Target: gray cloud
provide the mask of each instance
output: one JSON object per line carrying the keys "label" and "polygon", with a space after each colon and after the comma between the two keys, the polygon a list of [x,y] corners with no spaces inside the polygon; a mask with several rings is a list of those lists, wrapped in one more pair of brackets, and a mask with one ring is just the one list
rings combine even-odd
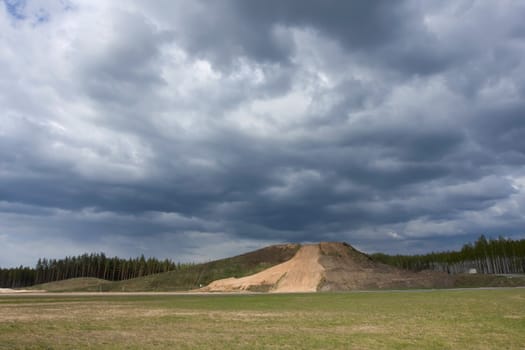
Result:
{"label": "gray cloud", "polygon": [[183,2],[173,1],[130,2],[124,5],[79,0],[66,4],[50,0],[39,5],[28,0],[23,7],[7,1],[0,9],[0,92],[0,247],[0,265],[30,264],[40,255],[58,256],[100,250],[125,256],[142,253],[184,260],[208,260],[283,241],[345,240],[366,251],[413,252],[455,248],[480,234],[523,237],[525,143],[524,138],[525,51],[520,3],[511,0],[497,3],[462,2],[350,2],[271,1],[264,3],[232,0]]}

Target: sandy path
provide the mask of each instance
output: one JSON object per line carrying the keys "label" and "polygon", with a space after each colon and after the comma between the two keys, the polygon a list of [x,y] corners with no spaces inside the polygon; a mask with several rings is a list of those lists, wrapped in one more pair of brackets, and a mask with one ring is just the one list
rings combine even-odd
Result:
{"label": "sandy path", "polygon": [[229,278],[215,281],[200,290],[210,292],[221,291],[241,291],[266,289],[270,292],[278,293],[281,292],[315,292],[321,280],[324,269],[319,263],[320,252],[319,245],[316,244],[312,245],[303,245],[292,259],[281,264],[277,265],[253,275],[240,278]]}
{"label": "sandy path", "polygon": [[33,293],[36,291],[32,290],[17,289],[5,288],[0,288],[0,294],[11,294],[28,293]]}

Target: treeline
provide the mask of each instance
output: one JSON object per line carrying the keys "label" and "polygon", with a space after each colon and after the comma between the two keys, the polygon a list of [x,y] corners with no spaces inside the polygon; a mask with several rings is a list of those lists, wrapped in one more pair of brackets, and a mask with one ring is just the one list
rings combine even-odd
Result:
{"label": "treeline", "polygon": [[477,273],[490,274],[502,274],[525,273],[525,239],[519,240],[506,239],[500,236],[498,239],[488,239],[482,234],[475,243],[465,244],[460,251],[452,251],[433,253],[422,255],[389,255],[378,253],[372,255],[374,260],[398,267],[414,271],[431,270],[446,272],[451,274],[466,273],[471,269],[475,269]]}
{"label": "treeline", "polygon": [[187,266],[176,263],[168,259],[162,260],[151,258],[146,259],[143,255],[138,258],[123,259],[116,257],[107,258],[103,252],[97,254],[84,254],[79,256],[67,257],[63,259],[39,259],[34,268],[20,266],[16,268],[0,269],[0,288],[17,288],[29,286],[36,284],[51,282],[72,278],[83,277],[92,277],[115,281],[124,280],[152,274],[166,272]]}

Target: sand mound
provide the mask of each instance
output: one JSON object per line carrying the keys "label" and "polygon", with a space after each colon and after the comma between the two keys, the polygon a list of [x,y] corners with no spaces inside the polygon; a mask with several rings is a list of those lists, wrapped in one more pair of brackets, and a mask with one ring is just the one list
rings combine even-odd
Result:
{"label": "sand mound", "polygon": [[393,267],[373,261],[370,257],[358,251],[346,243],[325,242],[317,244],[303,245],[292,259],[253,275],[241,278],[228,278],[215,281],[200,290],[207,292],[261,291],[272,292],[304,292],[327,291],[339,291],[365,289],[420,288],[447,287],[452,286],[452,280],[448,275],[435,272],[429,272],[415,273]]}
{"label": "sand mound", "polygon": [[293,258],[285,262],[253,275],[241,278],[229,278],[215,281],[200,290],[204,291],[214,292],[235,291],[258,291],[281,292],[312,292],[317,291],[319,283],[322,279],[323,268],[318,262],[320,255],[319,245],[305,245],[301,247]]}

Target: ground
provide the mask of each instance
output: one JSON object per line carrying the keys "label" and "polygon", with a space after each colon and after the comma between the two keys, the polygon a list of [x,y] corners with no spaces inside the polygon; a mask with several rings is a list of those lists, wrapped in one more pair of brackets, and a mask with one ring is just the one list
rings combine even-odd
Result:
{"label": "ground", "polygon": [[248,349],[345,349],[349,348],[370,349],[522,349],[525,342],[525,288],[487,290],[389,291],[338,293],[205,295],[92,295],[88,296],[53,294],[43,296],[33,295],[20,295],[0,296],[0,349],[68,349],[72,348],[133,349]]}

